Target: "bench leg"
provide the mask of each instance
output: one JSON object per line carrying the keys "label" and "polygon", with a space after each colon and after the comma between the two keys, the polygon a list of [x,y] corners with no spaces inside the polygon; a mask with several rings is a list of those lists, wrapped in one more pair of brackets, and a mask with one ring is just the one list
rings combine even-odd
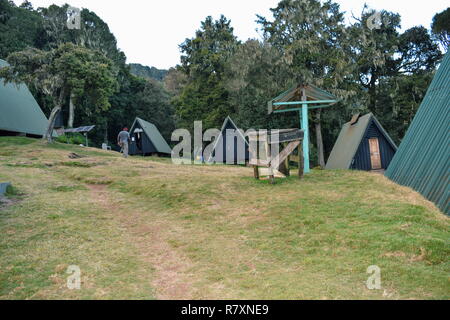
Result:
{"label": "bench leg", "polygon": [[253,166],[254,170],[254,175],[255,179],[259,180],[259,173],[258,166]]}

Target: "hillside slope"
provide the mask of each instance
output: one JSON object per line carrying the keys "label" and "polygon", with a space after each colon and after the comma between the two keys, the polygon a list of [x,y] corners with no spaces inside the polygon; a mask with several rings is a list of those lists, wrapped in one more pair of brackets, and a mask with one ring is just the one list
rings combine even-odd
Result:
{"label": "hillside slope", "polygon": [[[175,166],[167,159],[122,158],[115,153],[59,144],[48,146],[39,141],[23,138],[0,138],[0,181],[11,181],[15,187],[8,203],[0,209],[0,299],[229,299],[433,299],[449,299],[449,219],[437,210],[435,206],[410,189],[396,185],[380,175],[361,172],[339,171],[315,171],[300,181],[294,177],[270,185],[265,181],[254,181],[250,168],[219,166]],[[366,289],[367,267],[377,265],[381,270],[381,290]],[[81,290],[67,290],[67,268],[71,265],[79,266],[81,273]],[[73,161],[68,156],[72,151],[85,157]]]}
{"label": "hillside slope", "polygon": [[166,76],[168,71],[155,68],[156,67],[150,67],[135,63],[131,63],[130,65],[129,63],[131,73],[136,76],[148,79],[153,79],[159,81],[163,81]]}

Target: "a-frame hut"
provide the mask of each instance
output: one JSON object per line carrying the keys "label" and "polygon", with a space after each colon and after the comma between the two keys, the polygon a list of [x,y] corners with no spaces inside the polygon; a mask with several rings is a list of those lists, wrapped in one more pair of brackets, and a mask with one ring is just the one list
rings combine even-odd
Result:
{"label": "a-frame hut", "polygon": [[[46,131],[48,124],[48,120],[26,85],[22,84],[17,85],[11,83],[5,84],[4,80],[0,79],[0,136],[5,136],[24,135],[34,137],[41,137]],[[7,62],[3,60],[0,60],[0,68],[9,66]]]}
{"label": "a-frame hut", "polygon": [[225,120],[222,126],[219,137],[215,141],[212,154],[206,162],[212,162],[238,165],[236,164],[244,164],[249,161],[249,145],[245,137],[230,117],[228,116]]}
{"label": "a-frame hut", "polygon": [[371,112],[365,116],[355,115],[352,120],[344,125],[334,146],[327,163],[326,169],[349,169],[369,171],[378,170],[386,170],[388,167],[397,149],[397,147],[386,131]]}
{"label": "a-frame hut", "polygon": [[419,109],[385,175],[395,182],[412,188],[437,205],[445,214],[450,215],[450,190],[449,186],[450,174],[450,163],[449,158],[450,150],[450,54],[447,52],[435,76]]}
{"label": "a-frame hut", "polygon": [[130,132],[131,140],[130,151],[130,155],[137,155],[148,156],[152,155],[165,156],[171,156],[171,149],[155,125],[144,120],[139,118],[136,118],[131,128]]}

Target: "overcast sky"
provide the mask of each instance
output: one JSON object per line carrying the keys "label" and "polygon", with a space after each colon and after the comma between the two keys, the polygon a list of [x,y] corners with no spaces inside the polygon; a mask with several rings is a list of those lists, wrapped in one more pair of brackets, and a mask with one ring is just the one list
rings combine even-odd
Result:
{"label": "overcast sky", "polygon": [[[201,22],[208,15],[218,18],[222,13],[231,21],[236,35],[242,40],[259,37],[256,31],[257,26],[255,22],[257,14],[267,17],[271,17],[270,8],[276,7],[278,0],[128,0],[124,1],[104,0],[30,0],[34,7],[47,7],[51,4],[61,5],[67,2],[76,7],[92,10],[107,23],[117,39],[119,48],[124,51],[130,63],[138,63],[163,69],[174,66],[179,63],[180,57],[178,45],[188,38],[193,37]],[[352,12],[356,15],[360,14],[365,2],[372,8],[379,10],[385,9],[389,11],[400,13],[404,30],[416,25],[422,25],[430,29],[431,20],[435,13],[442,11],[449,6],[449,0],[429,0],[425,1],[403,0],[335,0],[347,14],[349,20]],[[16,4],[20,4],[23,0],[14,0]]]}

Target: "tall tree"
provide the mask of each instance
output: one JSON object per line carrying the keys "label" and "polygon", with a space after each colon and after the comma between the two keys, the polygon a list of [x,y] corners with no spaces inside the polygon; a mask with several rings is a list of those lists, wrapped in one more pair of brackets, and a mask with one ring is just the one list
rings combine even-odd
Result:
{"label": "tall tree", "polygon": [[173,68],[170,68],[168,71],[164,79],[164,88],[174,97],[179,96],[183,89],[187,83],[187,75],[183,72],[179,66]]}
{"label": "tall tree", "polygon": [[214,21],[211,16],[201,23],[201,27],[196,33],[195,37],[190,39],[186,39],[184,43],[179,46],[182,52],[181,63],[182,61],[181,69],[188,77],[187,83],[184,87],[181,93],[174,101],[179,124],[187,128],[192,128],[194,120],[204,120],[204,127],[216,127],[220,125],[225,117],[233,111],[229,102],[228,93],[223,82],[227,60],[231,55],[235,47],[238,42],[235,37],[229,20],[223,16],[218,20]]}
{"label": "tall tree", "polygon": [[94,111],[106,110],[110,107],[109,98],[117,88],[117,84],[112,61],[98,52],[79,47],[72,44],[64,44],[50,51],[43,51],[36,49],[29,49],[11,54],[7,59],[11,66],[0,69],[0,76],[8,82],[25,83],[40,90],[53,98],[55,105],[50,115],[48,126],[43,138],[51,143],[55,120],[71,94],[77,100],[87,100]]}
{"label": "tall tree", "polygon": [[[69,29],[67,26],[67,13],[69,8],[68,4],[62,6],[52,5],[47,8],[40,8],[39,11],[43,19],[43,31],[40,38],[45,39],[42,44],[42,49],[52,49],[69,42],[79,46],[98,51],[113,61],[119,68],[125,65],[125,55],[117,47],[117,42],[115,36],[111,33],[107,24],[94,13],[86,9],[81,10],[81,20],[80,29]],[[69,97],[70,103],[68,122],[68,127],[73,127],[77,103],[73,94]]]}
{"label": "tall tree", "polygon": [[0,59],[5,59],[10,54],[17,51],[23,50],[28,47],[37,47],[40,41],[39,36],[42,30],[42,20],[39,14],[30,7],[18,7],[14,5],[14,2],[6,0],[0,0]]}
{"label": "tall tree", "polygon": [[[350,51],[352,60],[357,68],[356,72],[359,82],[368,93],[369,97],[368,106],[369,110],[375,111],[377,104],[377,91],[379,80],[383,77],[391,76],[395,64],[395,53],[397,53],[399,36],[398,30],[400,27],[400,15],[385,11],[378,12],[374,10],[369,10],[365,5],[360,18],[354,17],[356,21],[349,29],[350,45]],[[374,17],[378,17],[379,21],[374,21]]]}
{"label": "tall tree", "polygon": [[440,41],[446,53],[450,44],[450,7],[445,10],[441,12],[436,14],[433,19],[432,26],[432,31],[436,38]]}
{"label": "tall tree", "polygon": [[267,42],[261,42],[257,40],[249,40],[239,46],[227,64],[226,81],[226,87],[229,93],[230,102],[234,110],[233,119],[243,128],[247,129],[251,128],[256,129],[275,129],[295,125],[293,121],[287,125],[289,118],[283,117],[275,117],[267,115],[267,102],[286,88],[291,86],[296,82],[291,78],[285,76],[289,73],[289,65],[291,57],[285,54]]}
{"label": "tall tree", "polygon": [[[364,8],[360,18],[355,17],[356,22],[349,27],[349,42],[351,46],[350,55],[356,67],[355,75],[359,83],[368,96],[367,110],[374,113],[397,142],[401,141],[405,130],[409,125],[425,92],[432,74],[442,56],[438,46],[433,42],[428,30],[423,27],[413,27],[400,34],[400,15],[386,11],[378,12]],[[372,21],[376,16],[379,21]]]}

